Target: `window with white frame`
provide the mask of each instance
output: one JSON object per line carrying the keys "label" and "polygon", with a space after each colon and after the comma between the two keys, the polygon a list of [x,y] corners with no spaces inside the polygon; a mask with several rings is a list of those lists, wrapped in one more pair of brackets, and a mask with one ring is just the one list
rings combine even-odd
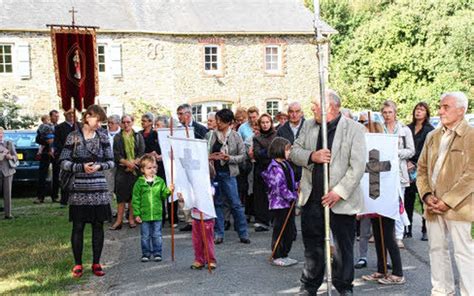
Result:
{"label": "window with white frame", "polygon": [[197,122],[207,123],[207,118],[208,114],[212,112],[216,112],[225,108],[226,109],[232,109],[232,103],[219,101],[213,101],[209,102],[205,102],[197,104],[192,105],[192,113],[194,120],[199,121]]}
{"label": "window with white frame", "polygon": [[280,110],[280,101],[281,100],[277,99],[266,100],[266,107],[265,109],[267,114],[269,114],[273,119]]}
{"label": "window with white frame", "polygon": [[97,48],[98,54],[98,67],[99,73],[105,73],[106,71],[106,48],[105,44],[98,44]]}
{"label": "window with white frame", "polygon": [[0,44],[0,73],[12,73],[13,71],[12,50],[12,45],[10,44]]}
{"label": "window with white frame", "polygon": [[217,45],[205,45],[204,48],[204,70],[209,73],[215,73],[220,71],[221,70],[221,66],[220,47]]}
{"label": "window with white frame", "polygon": [[265,48],[265,70],[268,72],[279,72],[281,69],[281,46],[277,45],[267,45]]}
{"label": "window with white frame", "polygon": [[192,106],[192,110],[193,120],[194,120],[198,122],[202,122],[202,105],[194,105]]}

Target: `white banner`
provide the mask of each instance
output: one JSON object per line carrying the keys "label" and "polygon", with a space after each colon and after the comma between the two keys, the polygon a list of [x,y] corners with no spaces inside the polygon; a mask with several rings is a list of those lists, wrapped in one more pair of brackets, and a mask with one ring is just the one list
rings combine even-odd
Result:
{"label": "white banner", "polygon": [[[157,130],[158,136],[158,141],[161,149],[162,155],[162,159],[165,170],[166,179],[168,187],[171,183],[171,157],[170,159],[171,152],[171,148],[168,136],[170,136],[170,128],[160,128]],[[184,187],[188,185],[182,183],[186,176],[181,175],[177,175],[176,164],[175,162],[174,167],[174,181],[176,189]],[[187,137],[185,128],[181,127],[173,128],[173,136],[180,138],[186,138]],[[194,129],[192,128],[188,128],[189,134],[189,138],[194,139]],[[177,196],[176,192],[180,192],[175,189],[175,193],[173,197],[173,201],[177,200]]]}
{"label": "white banner", "polygon": [[207,141],[203,140],[169,137],[169,141],[173,149],[175,168],[178,176],[185,176],[180,182],[183,186],[186,182],[186,188],[178,188],[175,182],[176,192],[181,192],[185,201],[185,208],[195,208],[209,216],[215,218],[216,216],[212,194],[209,171],[209,167]]}
{"label": "white banner", "polygon": [[399,202],[400,182],[399,169],[398,146],[398,135],[367,133],[365,137],[367,146],[366,165],[366,171],[360,183],[364,193],[364,211],[360,214],[376,213],[380,215],[394,219],[398,219],[400,215],[399,210]]}

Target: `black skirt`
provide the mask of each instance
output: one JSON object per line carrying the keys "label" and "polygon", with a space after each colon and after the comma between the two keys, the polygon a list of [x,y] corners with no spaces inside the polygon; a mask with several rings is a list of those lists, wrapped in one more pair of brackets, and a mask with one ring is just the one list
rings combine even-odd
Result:
{"label": "black skirt", "polygon": [[115,192],[117,200],[117,203],[126,203],[131,202],[132,198],[133,187],[138,177],[131,173],[126,172],[121,168],[119,168],[116,175],[115,180]]}
{"label": "black skirt", "polygon": [[112,221],[112,216],[110,204],[106,204],[102,205],[69,205],[69,222],[81,222],[92,223],[99,222]]}

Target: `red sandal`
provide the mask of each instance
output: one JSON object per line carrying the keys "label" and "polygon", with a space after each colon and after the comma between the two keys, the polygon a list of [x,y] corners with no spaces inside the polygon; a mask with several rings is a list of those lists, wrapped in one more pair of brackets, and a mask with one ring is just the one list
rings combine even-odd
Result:
{"label": "red sandal", "polygon": [[92,272],[97,276],[104,276],[105,274],[105,272],[103,270],[101,265],[99,264],[93,264],[92,267]]}
{"label": "red sandal", "polygon": [[83,269],[82,265],[75,265],[72,270],[72,276],[75,278],[79,278],[81,277],[83,273]]}

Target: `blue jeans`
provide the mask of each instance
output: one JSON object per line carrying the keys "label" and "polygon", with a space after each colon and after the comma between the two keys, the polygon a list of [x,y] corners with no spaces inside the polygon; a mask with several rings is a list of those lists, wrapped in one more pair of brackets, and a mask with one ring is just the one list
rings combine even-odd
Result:
{"label": "blue jeans", "polygon": [[160,220],[158,221],[152,221],[142,222],[140,227],[141,233],[141,240],[142,256],[149,257],[153,254],[153,256],[161,256],[162,252],[162,221]]}
{"label": "blue jeans", "polygon": [[214,200],[217,218],[217,222],[215,225],[215,233],[216,238],[224,238],[224,215],[223,210],[224,198],[227,198],[230,204],[232,216],[233,216],[236,229],[240,238],[249,238],[246,219],[243,208],[240,201],[237,184],[236,177],[231,177],[229,172],[218,172],[214,181],[218,182],[218,189],[219,194],[217,194]]}

